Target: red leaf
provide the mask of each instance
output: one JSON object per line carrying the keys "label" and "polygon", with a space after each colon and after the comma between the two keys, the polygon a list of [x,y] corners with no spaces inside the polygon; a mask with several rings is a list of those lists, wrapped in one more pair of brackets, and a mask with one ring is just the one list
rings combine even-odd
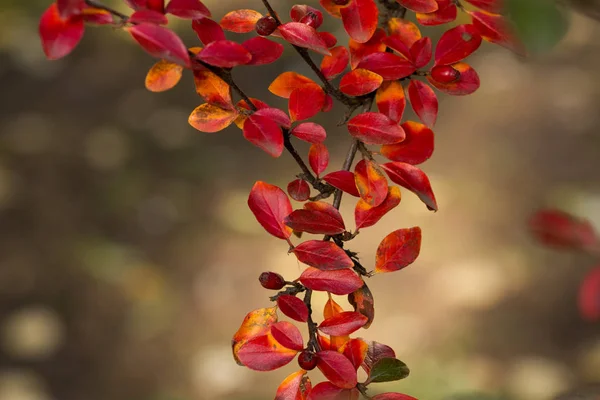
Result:
{"label": "red leaf", "polygon": [[[359,368],[363,362],[366,356],[368,348],[368,344],[361,339],[352,339],[347,342],[343,348],[343,352],[344,356],[350,360],[356,370]],[[366,329],[366,325],[362,327]]]}
{"label": "red leaf", "polygon": [[243,134],[246,139],[269,154],[274,157],[278,157],[282,154],[284,146],[283,132],[277,122],[268,116],[259,114],[260,110],[249,116],[244,123],[243,130]]}
{"label": "red leaf", "polygon": [[376,273],[391,272],[401,270],[414,262],[417,258],[419,254],[421,245],[421,230],[418,226],[408,229],[400,229],[393,232],[386,236],[377,248],[375,271]]}
{"label": "red leaf", "polygon": [[464,0],[468,3],[485,11],[492,13],[500,13],[502,10],[502,6],[503,0]]}
{"label": "red leaf", "polygon": [[288,376],[280,385],[277,390],[275,400],[306,400],[306,397],[311,390],[311,386],[310,379],[306,375],[306,371],[300,370]]}
{"label": "red leaf", "polygon": [[353,307],[355,311],[359,312],[367,318],[367,323],[363,326],[364,330],[369,328],[374,319],[374,301],[373,296],[371,292],[366,283],[360,288],[348,295],[348,301]]}
{"label": "red leaf", "polygon": [[351,400],[348,396],[344,396],[348,390],[335,386],[330,382],[326,381],[318,384],[312,389],[309,395],[307,400]]}
{"label": "red leaf", "polygon": [[289,22],[279,26],[279,31],[284,39],[293,45],[310,49],[325,55],[331,55],[330,51],[329,51],[325,42],[321,38],[315,29],[309,26],[299,22]]}
{"label": "red leaf", "polygon": [[320,67],[321,71],[327,79],[332,79],[342,73],[346,68],[349,62],[349,54],[347,50],[344,46],[338,46],[331,49],[331,55],[323,57]]}
{"label": "red leaf", "polygon": [[338,171],[327,174],[322,179],[326,182],[340,190],[351,195],[356,197],[360,197],[360,194],[356,186],[354,175],[352,172],[343,170],[342,171]]}
{"label": "red leaf", "polygon": [[241,363],[252,370],[261,371],[269,371],[277,369],[289,363],[296,355],[297,351],[285,348],[275,340],[271,334],[267,334],[253,338],[241,346],[238,352],[238,356]]}
{"label": "red leaf", "polygon": [[448,83],[442,83],[437,81],[430,75],[427,76],[428,81],[437,89],[451,95],[459,96],[471,94],[479,88],[480,84],[479,76],[471,66],[465,63],[460,62],[452,65],[452,67],[460,73],[458,80]]}
{"label": "red leaf", "polygon": [[291,127],[291,121],[288,115],[283,111],[279,109],[275,108],[265,107],[267,108],[261,108],[257,111],[254,112],[255,115],[267,117],[272,120],[280,126],[287,129]]}
{"label": "red leaf", "polygon": [[406,105],[405,94],[402,85],[399,81],[385,81],[377,91],[375,99],[379,111],[393,121],[397,123],[401,121]]}
{"label": "red leaf", "polygon": [[146,5],[144,6],[148,8],[148,9],[163,13],[165,12],[165,9],[164,4],[165,0],[146,0]]}
{"label": "red leaf", "polygon": [[210,11],[201,1],[197,0],[171,0],[167,6],[165,12],[176,16],[181,18],[192,19],[197,19],[205,17],[211,17]]}
{"label": "red leaf", "polygon": [[411,396],[404,394],[397,393],[393,393],[389,392],[390,393],[385,393],[377,395],[372,398],[372,400],[417,400],[417,399]]}
{"label": "red leaf", "polygon": [[231,68],[235,66],[247,64],[251,61],[252,57],[249,51],[241,45],[235,42],[227,40],[220,40],[209,43],[197,56],[197,58],[211,65],[226,68]]}
{"label": "red leaf", "polygon": [[436,11],[438,8],[438,3],[434,0],[397,0],[398,3],[409,10],[421,13],[428,13]]}
{"label": "red leaf", "polygon": [[85,5],[84,0],[57,0],[56,3],[57,8],[60,18],[67,19],[72,16],[80,14]]}
{"label": "red leaf", "polygon": [[282,239],[288,239],[292,233],[291,229],[284,225],[283,221],[292,211],[291,203],[285,193],[279,187],[259,181],[254,184],[248,199],[248,205],[257,220],[267,232],[276,237]]}
{"label": "red leaf", "polygon": [[192,27],[198,36],[200,40],[204,45],[208,45],[209,43],[217,41],[226,40],[225,34],[223,30],[219,24],[213,20],[209,18],[202,18],[192,21]]}
{"label": "red leaf", "polygon": [[145,9],[141,9],[136,11],[129,17],[128,22],[132,24],[136,24],[147,23],[161,25],[167,25],[168,21],[167,17],[163,14],[159,12],[153,10]]}
{"label": "red leaf", "polygon": [[355,167],[355,183],[361,197],[367,204],[375,207],[381,204],[387,196],[388,192],[388,184],[384,174],[375,162],[368,160],[360,160]]}
{"label": "red leaf", "polygon": [[293,252],[297,257],[300,262],[321,270],[336,270],[353,267],[354,263],[341,247],[330,241],[316,240],[310,240],[302,243],[294,248]]}
{"label": "red leaf", "polygon": [[327,213],[322,211],[302,209],[293,211],[285,220],[285,224],[296,231],[316,234],[333,235],[343,233],[345,230],[344,224]]}
{"label": "red leaf", "polygon": [[399,204],[401,200],[401,194],[399,189],[395,186],[389,188],[389,192],[383,202],[377,206],[372,206],[362,199],[357,202],[355,209],[355,216],[356,230],[375,225],[384,215]]}
{"label": "red leaf", "polygon": [[474,25],[460,25],[445,32],[441,37],[436,47],[435,56],[435,65],[444,65],[453,64],[466,58],[479,48],[482,40]]}
{"label": "red leaf", "polygon": [[319,143],[323,142],[326,138],[326,132],[324,128],[320,125],[312,122],[304,122],[306,123],[301,123],[294,127],[289,133],[293,135],[300,139],[310,143]]}
{"label": "red leaf", "polygon": [[329,162],[329,153],[327,147],[321,143],[312,144],[309,150],[308,160],[312,170],[314,171],[317,177],[326,170]]}
{"label": "red leaf", "polygon": [[340,6],[336,4],[335,4],[333,0],[319,0],[320,3],[323,8],[332,16],[336,18],[341,18],[341,16],[340,9],[344,6]]}
{"label": "red leaf", "polygon": [[584,279],[579,291],[579,309],[583,318],[590,321],[597,321],[600,317],[600,265],[589,272]]}
{"label": "red leaf", "polygon": [[389,144],[401,142],[405,139],[405,134],[402,128],[395,122],[382,113],[368,112],[357,115],[348,121],[348,129],[351,135],[367,144]]}
{"label": "red leaf", "polygon": [[437,211],[438,207],[429,180],[424,172],[418,168],[409,164],[401,162],[392,162],[381,165],[392,181],[406,188],[416,194],[430,210]]}
{"label": "red leaf", "polygon": [[414,64],[416,68],[422,68],[426,66],[430,62],[432,55],[432,47],[431,38],[425,37],[420,39],[412,45],[410,49],[411,59]]}
{"label": "red leaf", "polygon": [[388,22],[389,32],[390,30],[390,36],[395,38],[395,43],[402,43],[403,47],[407,49],[411,49],[409,48],[422,37],[421,33],[418,27],[414,23],[410,21],[405,19],[395,18],[391,18]]}
{"label": "red leaf", "polygon": [[351,96],[361,96],[375,91],[383,83],[383,79],[380,75],[365,69],[358,68],[344,75],[340,82],[339,89],[344,93]]}
{"label": "red leaf", "polygon": [[271,63],[280,58],[283,53],[284,49],[283,45],[280,44],[263,37],[258,36],[245,41],[241,44],[251,55],[251,61],[245,65],[262,65]]}
{"label": "red leaf", "polygon": [[221,27],[226,30],[237,33],[248,33],[254,30],[257,21],[262,18],[262,14],[254,10],[248,9],[241,9],[239,10],[235,10],[228,13],[224,16],[220,22]]}
{"label": "red leaf", "polygon": [[318,291],[326,291],[336,295],[347,295],[359,289],[363,284],[362,280],[352,269],[330,270],[320,270],[309,266],[301,275],[299,279],[307,288]]}
{"label": "red leaf", "polygon": [[304,204],[304,208],[307,210],[311,210],[316,211],[323,212],[343,225],[344,223],[343,219],[338,209],[337,209],[330,204],[323,201],[315,201],[309,202]]}
{"label": "red leaf", "polygon": [[589,221],[576,218],[575,216],[559,210],[548,209],[539,211],[529,220],[529,228],[533,236],[538,240],[545,245],[565,249],[584,249],[593,247],[600,239],[597,235]]}
{"label": "red leaf", "polygon": [[406,134],[406,138],[403,142],[395,144],[382,146],[380,150],[380,154],[393,161],[399,161],[414,165],[417,165],[424,162],[431,157],[434,149],[434,135],[433,131],[422,124],[411,121],[406,121],[402,126]]}
{"label": "red leaf", "polygon": [[282,295],[277,298],[277,303],[279,308],[283,314],[292,319],[301,322],[305,322],[308,320],[309,312],[308,308],[302,300],[294,296],[290,295]]}
{"label": "red leaf", "polygon": [[420,81],[415,80],[411,80],[408,90],[410,101],[413,109],[419,118],[428,126],[432,128],[434,126],[437,119],[438,109],[438,101],[434,91],[430,86]]}
{"label": "red leaf", "polygon": [[434,12],[430,13],[417,13],[416,16],[417,20],[421,25],[428,26],[434,26],[448,23],[456,20],[457,16],[457,7],[455,3],[451,0],[437,0],[438,6],[438,10]]}
{"label": "red leaf", "polygon": [[368,344],[368,348],[366,356],[362,366],[366,373],[370,375],[371,368],[380,360],[386,358],[395,358],[396,356],[394,350],[390,347],[384,344],[378,343],[379,342],[370,341]]}
{"label": "red leaf", "polygon": [[271,333],[277,342],[286,348],[299,351],[303,350],[304,346],[302,336],[298,328],[294,325],[286,321],[274,323],[271,327]]}
{"label": "red leaf", "polygon": [[344,312],[325,320],[319,325],[319,329],[324,333],[333,336],[343,336],[348,335],[356,331],[365,325],[368,319],[363,315],[357,312]]}
{"label": "red leaf", "polygon": [[294,121],[304,120],[312,117],[319,113],[323,107],[326,95],[322,88],[316,84],[307,84],[295,89],[291,92],[288,105],[290,117]]}
{"label": "red leaf", "polygon": [[333,384],[341,388],[349,389],[355,387],[357,383],[357,374],[351,362],[343,355],[335,351],[322,351],[317,354],[318,358],[318,362],[317,366],[326,378]]}
{"label": "red leaf", "polygon": [[310,188],[307,182],[302,179],[296,179],[288,184],[287,189],[288,193],[294,200],[302,202],[307,200],[310,196]]}
{"label": "red leaf", "polygon": [[354,40],[350,39],[349,42],[349,50],[351,58],[351,69],[355,69],[361,60],[368,55],[379,52],[384,52],[386,49],[386,45],[382,42],[386,36],[385,32],[380,28],[378,28],[370,39],[365,43],[360,43]]}
{"label": "red leaf", "polygon": [[114,20],[112,14],[105,10],[97,8],[88,7],[84,9],[81,15],[87,24],[102,25],[110,25],[114,23]]}
{"label": "red leaf", "polygon": [[188,119],[189,124],[198,130],[204,132],[213,133],[224,129],[227,127],[237,118],[238,114],[237,110],[233,109],[225,109],[213,104],[205,103],[193,110]]}
{"label": "red leaf", "polygon": [[140,45],[143,49],[153,56],[177,63],[189,68],[191,64],[187,49],[181,39],[172,31],[164,27],[146,23],[142,23],[126,28],[132,36]]}
{"label": "red leaf", "polygon": [[377,29],[379,13],[377,6],[374,0],[351,0],[348,6],[341,8],[340,11],[344,27],[350,37],[357,42],[362,43],[369,41]]}
{"label": "red leaf", "polygon": [[332,34],[328,32],[318,32],[318,33],[321,38],[325,43],[327,47],[327,48],[331,48],[335,46],[337,43],[337,38]]}
{"label": "red leaf", "polygon": [[478,31],[482,38],[492,43],[495,43],[507,48],[519,54],[525,54],[525,50],[522,43],[516,38],[508,21],[504,16],[483,11],[469,11],[470,16],[471,14],[474,27]]}
{"label": "red leaf", "polygon": [[75,16],[65,19],[60,17],[57,4],[53,3],[42,15],[39,24],[39,33],[42,43],[43,50],[47,58],[51,60],[55,60],[64,57],[73,51],[82,38],[84,33],[84,24],[81,17]]}
{"label": "red leaf", "polygon": [[358,65],[358,68],[366,69],[382,76],[384,80],[397,80],[411,75],[416,69],[412,62],[395,54],[385,52],[383,53],[375,53],[365,56]]}

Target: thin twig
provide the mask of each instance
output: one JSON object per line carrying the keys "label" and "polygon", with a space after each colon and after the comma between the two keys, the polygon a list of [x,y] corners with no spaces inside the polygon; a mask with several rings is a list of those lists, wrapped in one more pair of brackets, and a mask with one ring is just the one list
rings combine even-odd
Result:
{"label": "thin twig", "polygon": [[321,348],[318,340],[317,325],[312,318],[312,307],[311,303],[312,295],[313,290],[307,288],[305,293],[304,302],[309,311],[308,318],[307,322],[308,326],[309,339],[307,344],[307,348],[312,348],[314,352],[320,352]]}

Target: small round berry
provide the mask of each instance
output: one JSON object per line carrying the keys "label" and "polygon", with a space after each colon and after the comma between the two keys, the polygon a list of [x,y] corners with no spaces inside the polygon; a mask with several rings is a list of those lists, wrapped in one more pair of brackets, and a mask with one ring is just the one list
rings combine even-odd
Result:
{"label": "small round berry", "polygon": [[431,76],[435,81],[446,84],[451,83],[457,81],[460,77],[460,72],[449,65],[443,65],[439,66],[434,66],[431,71]]}
{"label": "small round berry", "polygon": [[283,288],[286,284],[284,278],[279,274],[272,272],[263,272],[259,277],[259,281],[264,288],[274,290],[279,290]]}
{"label": "small round berry", "polygon": [[333,0],[333,3],[339,6],[343,6],[347,5],[350,1],[351,0]]}
{"label": "small round berry", "polygon": [[307,371],[313,370],[317,365],[318,358],[317,355],[313,352],[305,349],[299,354],[298,359],[298,363],[301,368]]}
{"label": "small round berry", "polygon": [[274,32],[277,28],[277,21],[271,16],[265,16],[256,21],[255,29],[258,34],[262,36],[268,36]]}

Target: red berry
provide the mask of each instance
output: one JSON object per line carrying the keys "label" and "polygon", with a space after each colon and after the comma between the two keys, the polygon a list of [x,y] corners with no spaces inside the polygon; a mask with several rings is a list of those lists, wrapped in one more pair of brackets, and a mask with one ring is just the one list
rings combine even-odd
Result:
{"label": "red berry", "polygon": [[323,22],[323,17],[322,13],[318,12],[314,12],[310,11],[298,22],[305,24],[314,28],[314,29],[318,29],[321,25]]}
{"label": "red berry", "polygon": [[263,272],[259,277],[259,281],[264,288],[273,290],[277,290],[282,289],[285,285],[285,279],[279,274],[272,272]]}
{"label": "red berry", "polygon": [[439,65],[441,66],[436,66],[432,68],[431,72],[431,76],[435,81],[446,84],[451,83],[457,81],[460,77],[460,72],[449,65]]}
{"label": "red berry", "polygon": [[271,16],[265,16],[256,21],[255,29],[258,34],[262,36],[268,36],[274,32],[277,28],[277,21]]}
{"label": "red berry", "polygon": [[349,0],[333,0],[333,3],[339,6],[343,6],[348,4],[351,1]]}
{"label": "red berry", "polygon": [[305,349],[299,354],[298,359],[298,363],[301,368],[307,371],[313,370],[317,365],[318,358],[317,355],[313,352]]}

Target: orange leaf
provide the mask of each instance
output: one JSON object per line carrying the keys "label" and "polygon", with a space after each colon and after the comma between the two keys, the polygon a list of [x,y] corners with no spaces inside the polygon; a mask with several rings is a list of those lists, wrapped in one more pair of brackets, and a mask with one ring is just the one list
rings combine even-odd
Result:
{"label": "orange leaf", "polygon": [[377,91],[375,99],[379,111],[395,122],[400,122],[402,118],[406,105],[406,100],[404,90],[401,83],[398,81],[385,81]]}
{"label": "orange leaf", "polygon": [[361,96],[375,91],[383,83],[383,78],[379,75],[366,69],[358,68],[344,75],[340,82],[340,89],[342,92],[351,96]]}
{"label": "orange leaf", "polygon": [[386,46],[383,42],[386,36],[385,32],[379,27],[368,41],[364,43],[360,43],[352,39],[349,40],[349,50],[351,58],[351,69],[355,69],[361,60],[368,55],[373,53],[382,52],[386,50]]}
{"label": "orange leaf", "polygon": [[228,13],[224,16],[220,22],[221,27],[226,30],[237,33],[247,33],[253,31],[258,20],[262,18],[262,14],[254,10],[248,9],[241,9],[239,10],[235,10]]}
{"label": "orange leaf", "polygon": [[230,86],[222,79],[212,72],[206,69],[194,70],[194,79],[196,91],[200,96],[204,98],[206,102],[217,105],[223,108],[232,108],[232,103]]}
{"label": "orange leaf", "polygon": [[417,41],[422,37],[421,33],[417,25],[410,21],[405,19],[397,18],[391,18],[388,22],[388,27],[390,32],[390,36],[395,35],[402,38],[404,45],[409,48]]}
{"label": "orange leaf", "polygon": [[321,71],[327,79],[332,79],[342,73],[346,68],[348,64],[349,60],[349,54],[347,49],[343,46],[338,46],[331,49],[331,55],[323,57],[320,67]]}
{"label": "orange leaf", "polygon": [[309,392],[311,392],[311,383],[306,371],[300,370],[288,376],[284,380],[279,386],[277,390],[275,400],[306,400]]}
{"label": "orange leaf", "polygon": [[284,72],[277,77],[270,85],[268,89],[271,93],[283,98],[289,98],[291,94],[294,90],[307,84],[316,84],[313,80],[295,72]]}
{"label": "orange leaf", "polygon": [[419,255],[421,244],[421,230],[418,226],[408,229],[400,229],[393,232],[385,237],[378,247],[376,255],[375,273],[379,273],[396,271],[404,268],[413,263]]}
{"label": "orange leaf", "polygon": [[252,311],[246,315],[240,327],[233,337],[232,342],[232,348],[234,357],[237,363],[241,365],[237,355],[240,347],[246,342],[252,338],[266,334],[270,330],[270,326],[278,320],[275,306],[270,308],[263,308]]}
{"label": "orange leaf", "polygon": [[145,85],[147,89],[153,92],[161,92],[166,91],[176,86],[182,77],[183,67],[180,65],[164,60],[160,60],[155,64],[151,68],[146,76]]}
{"label": "orange leaf", "polygon": [[216,105],[204,103],[192,111],[188,120],[189,124],[198,130],[204,132],[216,132],[226,128],[237,118],[238,114],[237,110],[233,109],[224,109]]}
{"label": "orange leaf", "polygon": [[398,187],[393,186],[389,188],[389,191],[384,201],[379,205],[375,207],[372,206],[362,199],[357,202],[355,209],[355,213],[356,231],[357,230],[375,225],[384,215],[399,204],[401,200],[401,194]]}
{"label": "orange leaf", "polygon": [[[340,349],[344,356],[349,359],[356,369],[360,367],[364,360],[366,356],[368,348],[368,344],[361,339],[351,339]],[[366,324],[365,326],[362,328],[366,328]]]}
{"label": "orange leaf", "polygon": [[363,200],[369,205],[375,207],[383,203],[387,196],[388,192],[388,185],[387,180],[380,167],[375,162],[368,160],[361,160],[355,167],[355,178],[356,186]]}

